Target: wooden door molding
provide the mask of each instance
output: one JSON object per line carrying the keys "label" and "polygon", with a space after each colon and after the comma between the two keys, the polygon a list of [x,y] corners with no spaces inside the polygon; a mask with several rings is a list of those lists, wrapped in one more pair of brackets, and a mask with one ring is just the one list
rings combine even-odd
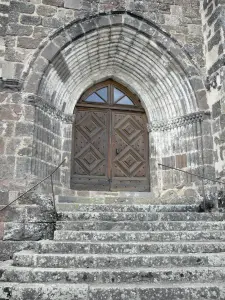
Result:
{"label": "wooden door molding", "polygon": [[108,165],[108,157],[107,148],[109,132],[108,131],[108,121],[109,111],[101,110],[84,110],[81,109],[77,110],[73,146],[73,165],[71,183],[72,188],[84,190],[109,190]]}
{"label": "wooden door molding", "polygon": [[115,148],[113,152],[112,163],[112,180],[111,189],[117,191],[115,190],[144,191],[149,191],[148,145],[148,134],[146,126],[146,118],[144,114],[135,112],[136,113],[126,112],[112,111],[113,116],[112,120],[113,136],[115,140]]}
{"label": "wooden door molding", "polygon": [[120,84],[116,83],[111,80],[105,82],[97,85],[93,88],[84,93],[76,107],[76,119],[74,127],[73,155],[73,161],[71,181],[71,188],[82,190],[141,191],[149,191],[150,187],[149,176],[149,146],[146,115],[138,98]]}

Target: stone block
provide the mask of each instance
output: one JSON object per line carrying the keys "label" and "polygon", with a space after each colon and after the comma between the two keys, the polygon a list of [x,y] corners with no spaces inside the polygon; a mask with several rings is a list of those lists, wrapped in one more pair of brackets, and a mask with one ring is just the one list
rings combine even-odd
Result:
{"label": "stone block", "polygon": [[35,93],[37,92],[38,88],[41,78],[40,74],[38,73],[33,72],[30,77],[29,76],[28,82],[25,83],[25,92],[32,93],[36,94]]}
{"label": "stone block", "polygon": [[17,1],[19,0],[15,0],[10,2],[10,8],[13,12],[14,11],[22,13],[33,14],[35,10],[35,5],[26,1],[27,2]]}
{"label": "stone block", "polygon": [[212,27],[210,26],[216,21],[219,16],[221,11],[220,7],[217,7],[208,19],[207,21],[208,27]]}
{"label": "stone block", "polygon": [[10,178],[11,180],[14,176],[15,164],[15,157],[11,156],[0,156],[0,179],[1,179],[5,180]]}
{"label": "stone block", "polygon": [[19,178],[23,179],[27,177],[30,174],[31,170],[31,159],[28,157],[18,157],[16,161],[16,178]]}
{"label": "stone block", "polygon": [[212,150],[204,150],[203,155],[204,159],[204,163],[206,164],[210,164],[209,165],[214,163],[214,151]]}
{"label": "stone block", "polygon": [[42,54],[42,58],[43,57],[48,60],[50,61],[53,60],[54,56],[60,51],[59,47],[52,42],[50,43],[46,46],[42,52],[41,56]]}
{"label": "stone block", "polygon": [[66,8],[77,9],[75,10],[81,9],[82,5],[82,0],[64,0],[64,7]]}
{"label": "stone block", "polygon": [[21,24],[30,25],[36,25],[36,26],[41,24],[41,18],[40,16],[26,15],[22,15],[20,19],[21,23]]}
{"label": "stone block", "polygon": [[213,104],[212,109],[212,116],[214,119],[220,116],[221,114],[221,103],[222,102],[218,101],[217,102]]}
{"label": "stone block", "polygon": [[210,52],[214,46],[219,46],[219,44],[222,40],[222,36],[220,30],[218,30],[208,42],[208,52]]}
{"label": "stone block", "polygon": [[54,17],[43,17],[42,21],[42,25],[45,27],[53,28],[57,28],[57,29],[61,27],[62,25],[63,27],[63,21],[58,19]]}
{"label": "stone block", "polygon": [[48,17],[52,17],[57,13],[57,9],[54,7],[53,7],[46,5],[39,5],[36,10],[37,14],[41,16]]}
{"label": "stone block", "polygon": [[16,121],[20,120],[20,119],[22,115],[23,111],[21,106],[17,104],[3,104],[5,105],[1,105],[0,110],[0,120],[2,121],[7,120],[12,121]]}
{"label": "stone block", "polygon": [[213,137],[211,136],[203,136],[203,149],[213,149]]}
{"label": "stone block", "polygon": [[29,249],[34,249],[35,247],[36,242],[32,242],[20,241],[16,242],[10,241],[0,241],[0,261],[4,261],[7,260],[12,259],[14,253],[22,250]]}
{"label": "stone block", "polygon": [[68,28],[67,31],[68,34],[71,38],[73,40],[84,34],[82,27],[81,28],[80,24],[74,24]]}
{"label": "stone block", "polygon": [[15,135],[18,137],[19,136],[31,136],[33,135],[34,125],[32,123],[28,122],[18,122],[16,125],[15,131]]}
{"label": "stone block", "polygon": [[16,155],[17,153],[17,149],[19,149],[21,143],[21,139],[19,138],[11,138],[13,139],[8,139],[6,146],[6,154],[9,155]]}
{"label": "stone block", "polygon": [[72,139],[67,139],[69,140],[65,139],[63,143],[63,151],[67,151],[70,152],[71,150],[72,145],[71,140]]}
{"label": "stone block", "polygon": [[0,122],[0,135],[3,137],[7,137],[7,138],[12,136],[13,134],[14,136],[14,122]]}
{"label": "stone block", "polygon": [[0,205],[7,205],[8,204],[9,196],[9,192],[8,191],[0,190]]}
{"label": "stone block", "polygon": [[4,234],[4,240],[7,241],[24,241],[22,240],[31,241],[36,241],[44,239],[49,239],[47,240],[53,239],[54,228],[54,224],[48,223],[18,223],[14,222],[10,223],[6,222],[8,223],[5,223]]}
{"label": "stone block", "polygon": [[31,37],[18,37],[17,46],[22,48],[31,49],[36,49],[40,44],[42,40],[37,38],[36,39]]}
{"label": "stone block", "polygon": [[64,4],[64,0],[43,0],[42,3],[47,5],[59,7],[63,7]]}
{"label": "stone block", "polygon": [[[162,164],[167,165],[165,166],[175,167],[175,157],[173,156],[169,156],[171,157],[163,157],[162,160]],[[164,167],[161,168],[164,170],[169,170],[168,168]]]}
{"label": "stone block", "polygon": [[33,27],[29,25],[25,25],[10,23],[8,26],[7,33],[8,35],[17,36],[30,36],[33,32]]}
{"label": "stone block", "polygon": [[42,39],[48,36],[52,29],[51,28],[41,27],[39,26],[34,28],[33,36],[35,39],[38,38]]}
{"label": "stone block", "polygon": [[182,169],[180,168],[186,168],[187,166],[187,155],[185,154],[179,154],[181,155],[176,155],[176,168]]}

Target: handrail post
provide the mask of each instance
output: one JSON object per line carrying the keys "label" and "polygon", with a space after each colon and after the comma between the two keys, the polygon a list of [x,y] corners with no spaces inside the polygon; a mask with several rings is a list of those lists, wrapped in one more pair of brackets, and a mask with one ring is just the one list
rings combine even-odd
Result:
{"label": "handrail post", "polygon": [[55,215],[56,217],[56,212],[57,214],[56,209],[55,197],[54,190],[53,179],[53,175],[51,175],[51,182],[52,194],[53,206]]}
{"label": "handrail post", "polygon": [[[219,183],[223,185],[224,186],[225,186],[225,182],[219,181],[220,180],[211,179],[201,175],[194,174],[190,172],[182,170],[177,168],[162,164],[158,163],[159,166],[164,167],[170,169],[176,170],[186,174],[188,174],[202,179],[203,188],[203,192],[205,195],[204,180],[207,180],[215,183]],[[206,201],[205,196],[203,202],[204,200],[203,206],[204,204],[204,210],[206,207]]]}
{"label": "handrail post", "polygon": [[202,187],[203,197],[203,201],[204,211],[206,211],[206,197],[204,181],[205,174],[205,170],[204,155],[204,145],[203,136],[202,123],[202,119],[199,120],[200,124],[200,128],[201,142],[201,146],[202,162],[202,169],[203,167],[202,172]]}
{"label": "handrail post", "polygon": [[[67,161],[67,157],[65,157],[65,159],[50,173],[52,174],[50,174],[33,186],[25,192],[23,193],[18,197],[1,209],[0,208],[0,212],[4,210],[14,203],[16,201],[21,198],[29,192],[34,189],[39,185],[45,181],[49,178],[51,177],[52,184],[53,186],[53,182],[52,177],[55,172]],[[54,197],[55,199],[54,190],[54,189],[52,189]],[[54,198],[54,202],[55,204],[55,200]]]}

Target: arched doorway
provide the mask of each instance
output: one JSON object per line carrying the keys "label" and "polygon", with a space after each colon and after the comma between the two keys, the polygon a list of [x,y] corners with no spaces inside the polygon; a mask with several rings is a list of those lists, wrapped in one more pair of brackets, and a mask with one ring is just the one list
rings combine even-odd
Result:
{"label": "arched doorway", "polygon": [[108,80],[94,86],[86,91],[78,102],[75,109],[75,120],[73,134],[73,148],[72,161],[71,188],[78,190],[94,190],[117,191],[150,191],[149,172],[149,144],[147,128],[147,117],[139,99],[126,88],[113,80]]}

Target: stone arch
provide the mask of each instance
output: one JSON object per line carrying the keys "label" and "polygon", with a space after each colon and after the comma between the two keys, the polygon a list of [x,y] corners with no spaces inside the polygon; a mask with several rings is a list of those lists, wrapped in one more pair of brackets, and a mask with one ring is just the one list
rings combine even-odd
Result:
{"label": "stone arch", "polygon": [[23,78],[25,92],[36,94],[60,111],[71,114],[81,94],[91,85],[106,78],[114,78],[138,94],[151,121],[160,121],[183,116],[206,108],[206,102],[203,83],[197,68],[189,56],[175,40],[158,28],[155,24],[129,12],[116,13],[93,16],[70,24],[53,34],[48,41],[43,42],[28,70],[28,75]]}
{"label": "stone arch", "polygon": [[[38,96],[36,101],[39,111],[44,107],[52,114],[56,111],[60,119],[60,125],[54,125],[55,120],[51,120],[47,133],[53,128],[59,128],[58,132],[64,135],[56,137],[62,141],[62,147],[57,148],[56,153],[60,158],[71,154],[72,136],[71,124],[64,124],[67,119],[67,115],[72,115],[76,104],[83,92],[95,84],[110,78],[122,84],[138,96],[146,112],[152,133],[150,137],[150,168],[151,186],[156,190],[164,190],[172,188],[176,185],[176,181],[170,180],[174,175],[158,167],[158,162],[163,162],[170,165],[188,169],[202,165],[199,149],[187,149],[185,139],[196,140],[199,134],[199,125],[198,121],[201,117],[200,112],[208,108],[206,100],[205,88],[201,77],[198,68],[179,43],[153,23],[146,20],[129,12],[118,12],[94,16],[74,22],[60,29],[41,45],[23,76],[23,89],[25,93]],[[70,161],[58,177],[61,185],[69,188]],[[41,153],[45,152],[46,141],[43,134],[37,132],[36,143],[40,145],[35,148]],[[43,154],[38,157],[35,153],[32,173],[39,176],[39,168],[37,161],[43,162]],[[187,151],[196,151],[198,159],[194,162],[187,159]],[[37,116],[38,122],[43,122],[46,117],[45,111],[41,117]],[[174,140],[179,140],[180,145],[174,145]],[[46,171],[50,165],[44,161]],[[51,165],[58,165],[55,161]],[[179,185],[185,187],[185,183]]]}

